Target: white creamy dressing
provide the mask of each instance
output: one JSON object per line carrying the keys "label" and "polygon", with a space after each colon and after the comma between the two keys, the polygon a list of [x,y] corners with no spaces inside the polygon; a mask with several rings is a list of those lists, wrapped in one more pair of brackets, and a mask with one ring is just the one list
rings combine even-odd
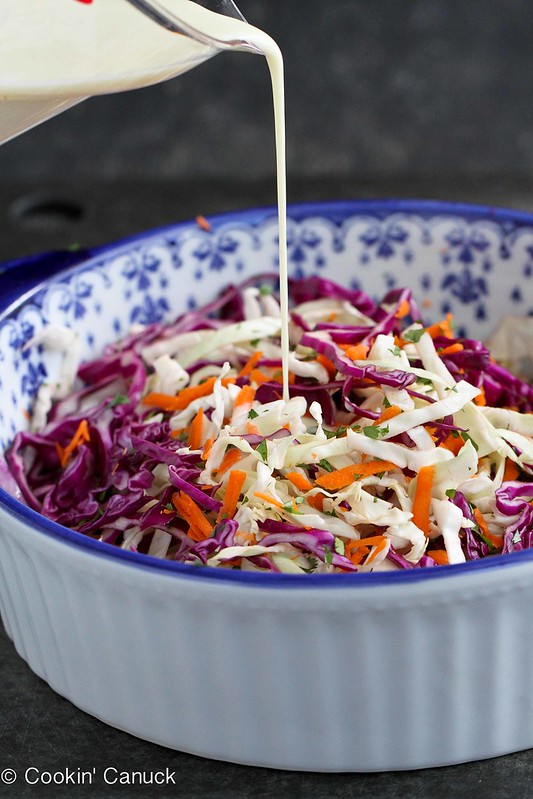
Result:
{"label": "white creamy dressing", "polygon": [[286,153],[284,82],[283,59],[279,47],[269,35],[241,20],[211,12],[189,0],[173,0],[173,4],[168,4],[183,20],[202,33],[225,42],[234,42],[240,39],[252,46],[265,56],[270,72],[274,107],[279,237],[279,266],[283,395],[285,401],[289,400],[289,363],[288,298],[287,227]]}
{"label": "white creamy dressing", "polygon": [[189,0],[164,0],[163,5],[186,25],[220,44],[213,46],[180,34],[170,33],[123,0],[96,0],[90,5],[70,0],[4,0],[0,6],[0,101],[0,143],[60,112],[91,95],[122,91],[156,83],[181,74],[211,57],[221,49],[251,49],[266,56],[271,77],[274,107],[279,229],[279,255],[283,396],[288,401],[289,349],[286,208],[286,156],[283,61],[279,48],[269,35],[241,20],[212,12]]}

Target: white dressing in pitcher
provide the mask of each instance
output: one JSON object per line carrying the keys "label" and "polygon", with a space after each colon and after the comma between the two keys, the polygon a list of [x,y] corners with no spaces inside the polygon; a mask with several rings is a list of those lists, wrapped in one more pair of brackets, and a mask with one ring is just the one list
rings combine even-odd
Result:
{"label": "white dressing in pitcher", "polygon": [[249,50],[265,55],[270,70],[274,105],[279,231],[279,253],[283,397],[288,400],[288,358],[289,354],[286,222],[286,159],[283,62],[280,50],[270,36],[242,20],[209,11],[191,0],[165,0],[164,8],[179,19],[192,35],[172,34],[123,0],[95,0],[89,5],[71,0],[4,0],[0,10],[0,144],[92,95],[117,92],[149,85],[177,76],[225,49]]}

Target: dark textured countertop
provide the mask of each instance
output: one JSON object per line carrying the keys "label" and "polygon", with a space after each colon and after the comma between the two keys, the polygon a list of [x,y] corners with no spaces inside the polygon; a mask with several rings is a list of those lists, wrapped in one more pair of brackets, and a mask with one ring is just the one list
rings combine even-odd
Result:
{"label": "dark textured countertop", "polygon": [[[422,771],[373,774],[314,774],[285,772],[223,763],[165,749],[111,728],[74,707],[37,678],[15,652],[6,634],[0,631],[0,769],[14,769],[18,780],[10,787],[0,784],[0,797],[69,796],[177,796],[192,799],[223,799],[255,797],[366,797],[370,799],[415,798],[448,799],[468,797],[483,799],[525,799],[533,794],[533,752],[519,753],[487,761]],[[0,260],[72,245],[91,246],[190,217],[274,202],[274,188],[270,181],[245,184],[210,181],[196,183],[95,181],[70,187],[67,183],[48,183],[36,190],[34,182],[19,183],[0,189]],[[533,209],[533,186],[510,181],[463,182],[460,189],[454,184],[405,181],[361,184],[354,181],[310,180],[291,184],[291,201],[386,196],[440,198]],[[138,786],[106,785],[102,777],[105,767],[114,767],[119,771],[166,772],[171,775],[167,785]],[[92,785],[46,787],[42,784],[30,785],[24,775],[29,767],[31,780],[39,773],[95,770]]]}

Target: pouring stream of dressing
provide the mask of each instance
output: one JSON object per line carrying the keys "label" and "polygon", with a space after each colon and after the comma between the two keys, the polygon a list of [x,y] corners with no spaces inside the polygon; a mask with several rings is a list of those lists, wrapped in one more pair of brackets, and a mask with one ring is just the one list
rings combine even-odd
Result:
{"label": "pouring stream of dressing", "polygon": [[[267,61],[271,78],[274,112],[276,159],[279,250],[279,283],[281,323],[282,377],[284,401],[289,400],[288,272],[287,239],[286,143],[283,57],[279,47],[269,35],[244,21],[212,12],[189,0],[167,0],[167,6],[185,23],[202,34],[217,40],[232,49],[254,50],[264,55]],[[240,40],[246,44],[241,48],[235,47],[234,43]]]}
{"label": "pouring stream of dressing", "polygon": [[274,107],[279,231],[279,257],[283,398],[289,400],[288,278],[287,274],[286,165],[283,59],[279,48],[269,35],[239,19],[213,12],[190,0],[164,0],[160,7],[174,15],[192,35],[173,34],[150,19],[124,0],[97,0],[89,5],[67,0],[55,0],[61,8],[41,0],[12,0],[0,10],[0,143],[92,95],[128,90],[169,79],[193,67],[224,49],[250,51],[265,55],[270,70]]}

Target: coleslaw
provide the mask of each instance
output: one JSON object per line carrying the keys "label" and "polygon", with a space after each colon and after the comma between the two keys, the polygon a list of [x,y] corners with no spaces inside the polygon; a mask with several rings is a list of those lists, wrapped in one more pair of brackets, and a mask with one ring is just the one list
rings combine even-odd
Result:
{"label": "coleslaw", "polygon": [[397,570],[454,564],[533,546],[533,388],[494,362],[483,343],[454,335],[451,318],[426,326],[408,288],[391,290],[378,304],[365,294],[317,277],[291,281],[289,401],[283,401],[279,303],[272,288],[277,276],[266,275],[228,289],[205,307],[184,314],[171,324],[135,328],[128,337],[107,347],[101,357],[78,366],[76,335],[70,330],[50,326],[32,343],[63,351],[63,366],[59,381],[39,387],[29,431],[19,432],[5,458],[27,505],[55,521],[114,546],[192,565],[297,574]]}

